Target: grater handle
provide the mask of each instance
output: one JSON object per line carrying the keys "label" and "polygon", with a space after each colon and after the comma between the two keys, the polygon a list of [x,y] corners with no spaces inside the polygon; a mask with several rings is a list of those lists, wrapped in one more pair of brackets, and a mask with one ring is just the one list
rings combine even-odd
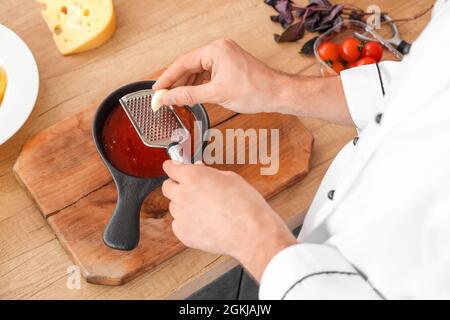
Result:
{"label": "grater handle", "polygon": [[191,159],[188,155],[184,155],[182,151],[182,146],[178,143],[172,143],[172,144],[168,146],[167,151],[168,154],[171,159],[175,161],[181,162],[186,164],[190,164],[192,163]]}

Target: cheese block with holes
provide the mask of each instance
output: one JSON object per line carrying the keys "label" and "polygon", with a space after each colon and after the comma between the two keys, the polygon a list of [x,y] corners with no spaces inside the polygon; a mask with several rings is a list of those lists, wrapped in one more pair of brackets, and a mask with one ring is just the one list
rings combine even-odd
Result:
{"label": "cheese block with holes", "polygon": [[97,47],[105,43],[113,34],[115,30],[115,17],[113,4],[111,0],[37,0],[44,5],[42,14],[52,33],[58,49],[63,55],[67,55],[86,51]]}

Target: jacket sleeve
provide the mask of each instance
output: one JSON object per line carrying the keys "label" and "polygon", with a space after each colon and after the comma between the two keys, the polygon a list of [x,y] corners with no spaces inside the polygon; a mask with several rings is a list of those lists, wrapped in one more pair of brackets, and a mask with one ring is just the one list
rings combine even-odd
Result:
{"label": "jacket sleeve", "polygon": [[364,129],[367,124],[372,118],[377,108],[383,101],[384,95],[388,93],[398,69],[401,65],[401,62],[385,61],[377,65],[367,65],[346,70],[341,73],[341,78],[345,95],[351,116],[355,124],[360,131]]}
{"label": "jacket sleeve", "polygon": [[382,295],[371,285],[364,275],[357,270],[342,256],[338,250],[330,246],[313,244],[298,244],[287,248],[280,252],[270,261],[263,274],[260,285],[259,298],[263,300],[306,299],[383,299]]}

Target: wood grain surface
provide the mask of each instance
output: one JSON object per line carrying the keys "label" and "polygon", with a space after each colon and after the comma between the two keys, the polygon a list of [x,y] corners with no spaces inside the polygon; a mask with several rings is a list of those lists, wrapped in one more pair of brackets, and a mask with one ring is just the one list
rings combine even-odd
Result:
{"label": "wood grain surface", "polygon": [[[69,131],[71,140],[83,140],[86,131],[76,131],[79,121],[62,121],[67,127],[61,127],[59,123],[42,132],[27,145],[18,158],[19,165],[15,165],[15,173],[41,208],[46,209],[52,204],[52,211],[43,211],[55,233],[76,264],[80,266],[83,275],[89,283],[112,285],[121,285],[145,271],[154,267],[184,249],[171,231],[171,218],[166,212],[168,208],[168,201],[161,195],[161,189],[151,193],[144,202],[141,212],[141,239],[139,245],[135,250],[128,252],[114,250],[104,245],[102,235],[107,222],[115,207],[117,194],[115,187],[108,172],[97,170],[103,164],[98,157],[84,156],[96,152],[92,140],[77,147],[64,145],[67,139],[64,135]],[[215,127],[225,134],[225,130],[232,128],[246,129],[279,129],[280,147],[280,160],[276,159],[279,170],[276,175],[260,175],[260,169],[265,166],[260,164],[248,165],[213,165],[219,169],[235,171],[255,187],[264,197],[269,198],[307,174],[312,150],[313,138],[297,117],[274,114],[261,115],[237,115]],[[222,118],[223,112],[212,112],[211,123],[218,123]],[[58,209],[53,204],[52,199],[57,199]],[[93,177],[97,178],[97,184],[92,185]],[[244,152],[248,154],[248,142],[246,144]],[[86,118],[76,114],[75,119]],[[90,178],[83,183],[85,176]],[[55,150],[54,145],[60,146]],[[53,163],[53,159],[60,160]],[[86,113],[91,114],[89,109]]]}
{"label": "wood grain surface", "polygon": [[[12,168],[25,141],[42,130],[94,104],[114,88],[142,78],[168,64],[178,55],[218,38],[231,37],[244,48],[272,67],[289,73],[318,74],[314,59],[298,56],[298,50],[307,38],[298,43],[277,45],[271,35],[281,29],[267,19],[274,12],[260,0],[223,1],[219,0],[173,0],[163,1],[116,0],[117,31],[112,40],[97,50],[70,57],[62,57],[55,47],[49,31],[39,12],[39,4],[29,0],[0,0],[0,22],[15,31],[29,46],[36,58],[40,72],[40,92],[34,111],[24,126],[12,139],[0,146],[0,270],[0,298],[37,299],[146,299],[183,298],[237,265],[234,260],[188,249],[124,285],[116,287],[93,285],[82,280],[80,290],[70,290],[67,286],[67,270],[73,263],[35,205],[13,176]],[[300,224],[326,170],[340,148],[355,136],[354,130],[311,119],[301,119],[315,139],[315,147],[311,162],[311,170],[306,178],[273,197],[269,203],[293,227]],[[435,0],[379,0],[374,2],[365,0],[348,1],[363,8],[376,4],[396,18],[408,17],[431,5]],[[406,41],[414,41],[429,21],[430,13],[418,21],[398,23],[401,34]]]}

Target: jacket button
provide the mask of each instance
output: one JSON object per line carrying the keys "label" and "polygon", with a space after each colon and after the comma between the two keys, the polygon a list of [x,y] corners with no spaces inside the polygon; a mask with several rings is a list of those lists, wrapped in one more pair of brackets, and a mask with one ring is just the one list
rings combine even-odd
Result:
{"label": "jacket button", "polygon": [[380,124],[382,119],[383,115],[384,114],[380,113],[376,115],[375,120],[377,124]]}
{"label": "jacket button", "polygon": [[328,193],[328,198],[331,200],[333,200],[334,196],[335,190],[330,190]]}
{"label": "jacket button", "polygon": [[353,145],[356,146],[359,140],[359,137],[355,137],[353,140]]}

